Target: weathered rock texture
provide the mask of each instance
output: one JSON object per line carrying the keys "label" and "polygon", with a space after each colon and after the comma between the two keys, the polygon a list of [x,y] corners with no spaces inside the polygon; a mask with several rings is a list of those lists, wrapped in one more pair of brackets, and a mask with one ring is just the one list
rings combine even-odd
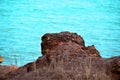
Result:
{"label": "weathered rock texture", "polygon": [[43,56],[38,58],[35,62],[32,62],[25,65],[4,75],[4,76],[0,78],[0,80],[120,80],[120,56],[106,59],[101,58],[100,54],[96,48],[95,49],[94,45],[86,47],[84,42],[83,38],[75,33],[65,32],[60,32],[62,33],[45,34],[42,38],[42,44],[41,42],[42,52]]}
{"label": "weathered rock texture", "polygon": [[0,77],[1,77],[10,72],[16,69],[18,69],[18,67],[13,65],[9,66],[1,66],[0,64]]}
{"label": "weathered rock texture", "polygon": [[94,46],[94,45],[86,47],[85,44],[84,40],[83,39],[80,35],[75,34],[77,33],[64,32],[60,32],[62,33],[47,34],[45,34],[42,38],[42,44],[41,42],[42,50],[42,54],[45,55],[60,55],[58,54],[73,56],[80,56],[78,57],[83,56],[81,57],[85,56],[83,57],[87,56],[92,57],[97,57],[101,58],[101,57],[98,51]]}

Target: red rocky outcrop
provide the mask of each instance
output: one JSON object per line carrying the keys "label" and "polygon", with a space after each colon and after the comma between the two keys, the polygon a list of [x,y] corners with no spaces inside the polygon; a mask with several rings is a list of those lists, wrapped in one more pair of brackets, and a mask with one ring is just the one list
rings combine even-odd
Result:
{"label": "red rocky outcrop", "polygon": [[60,54],[67,55],[71,56],[69,55],[76,56],[84,56],[95,57],[99,57],[99,58],[101,57],[98,51],[94,46],[94,45],[86,47],[85,44],[85,43],[82,37],[79,35],[75,33],[65,32],[61,32],[61,33],[45,34],[42,38],[42,44],[41,42],[42,50],[42,54],[45,55],[58,55]]}
{"label": "red rocky outcrop", "polygon": [[5,73],[5,75],[1,75],[4,77],[0,77],[0,80],[120,80],[120,56],[111,58],[105,59],[101,57],[99,52],[98,51],[94,46],[94,45],[86,47],[83,38],[75,33],[66,32],[63,32],[59,33],[48,33],[44,35],[43,34],[41,46],[42,48],[42,55],[44,55],[40,57],[34,62],[29,63],[24,66],[20,67],[17,69],[8,73]]}

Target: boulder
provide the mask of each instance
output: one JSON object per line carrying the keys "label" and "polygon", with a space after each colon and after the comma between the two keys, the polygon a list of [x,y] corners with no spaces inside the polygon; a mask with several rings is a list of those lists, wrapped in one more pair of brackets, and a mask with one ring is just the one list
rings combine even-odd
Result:
{"label": "boulder", "polygon": [[86,47],[85,44],[85,43],[82,37],[76,33],[64,32],[60,32],[62,33],[51,33],[53,34],[48,33],[44,35],[43,34],[41,46],[42,48],[42,54],[45,55],[60,55],[58,54],[73,56],[84,56],[95,57],[99,57],[99,58],[101,57],[98,51],[94,46],[94,45]]}

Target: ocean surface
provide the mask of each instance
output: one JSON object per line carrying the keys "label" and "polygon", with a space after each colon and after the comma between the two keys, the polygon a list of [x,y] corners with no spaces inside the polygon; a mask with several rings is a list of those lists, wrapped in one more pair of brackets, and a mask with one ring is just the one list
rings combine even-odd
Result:
{"label": "ocean surface", "polygon": [[8,65],[16,65],[20,66],[24,65],[29,62],[33,61],[39,57],[39,56],[43,56],[41,54],[41,46],[40,46],[42,34],[43,35],[46,33],[51,33],[65,31],[75,32],[82,36],[84,38],[86,46],[92,45],[94,44],[95,46],[99,51],[104,58],[109,58],[115,56],[120,56],[120,0],[0,0],[0,55],[4,57],[5,59],[3,63],[1,64]]}

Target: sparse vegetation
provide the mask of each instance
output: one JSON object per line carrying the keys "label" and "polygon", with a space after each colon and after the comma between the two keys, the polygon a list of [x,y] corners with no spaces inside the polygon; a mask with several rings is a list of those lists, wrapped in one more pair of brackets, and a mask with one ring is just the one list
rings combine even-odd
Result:
{"label": "sparse vegetation", "polygon": [[[109,75],[107,75],[106,70],[106,66],[104,65],[100,65],[102,64],[96,63],[96,62],[93,58],[89,57],[84,57],[73,59],[66,59],[68,60],[67,62],[63,60],[65,59],[62,58],[58,60],[60,61],[57,61],[58,57],[57,58],[53,58],[50,65],[48,69],[48,73],[47,75],[48,79],[53,80],[111,80],[111,76]],[[100,68],[97,68],[98,67]]]}

